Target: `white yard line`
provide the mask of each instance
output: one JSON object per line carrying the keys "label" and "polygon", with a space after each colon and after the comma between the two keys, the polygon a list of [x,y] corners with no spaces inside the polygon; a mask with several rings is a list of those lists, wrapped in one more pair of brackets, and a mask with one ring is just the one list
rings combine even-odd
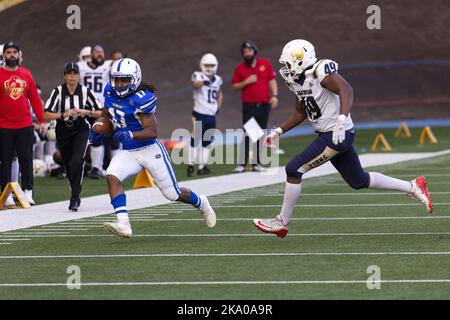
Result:
{"label": "white yard line", "polygon": [[[422,206],[422,204],[418,202],[412,203],[395,203],[359,204],[307,204],[299,203],[296,205],[300,208],[303,207],[369,207],[404,206]],[[280,207],[281,209],[281,204],[275,205],[235,205],[223,205],[213,206],[216,208],[273,208]],[[449,206],[450,203],[433,203],[433,206]]]}
{"label": "white yard line", "polygon": [[165,258],[170,258],[185,257],[187,258],[196,257],[276,257],[309,256],[417,256],[449,256],[450,252],[446,251],[442,252],[297,252],[275,253],[160,253],[138,254],[108,254],[86,255],[46,255],[22,256],[18,255],[14,256],[0,256],[0,260],[34,260],[57,259],[71,259],[75,258],[86,259],[111,258],[115,259],[124,258],[160,257]]}
{"label": "white yard line", "polygon": [[[365,233],[309,233],[299,234],[289,233],[288,237],[340,237],[338,236],[347,237],[367,237],[390,236],[427,236],[450,235],[450,232],[404,232],[382,233],[374,233],[369,232]],[[223,234],[216,233],[208,234],[141,234],[133,235],[133,238],[195,238],[197,237],[202,238],[215,238],[244,237],[276,237],[272,234],[260,233],[237,233]],[[29,234],[24,233],[22,234],[5,234],[4,237],[16,236],[30,238],[87,238],[108,237],[116,239],[116,236],[105,234],[93,234],[91,235],[87,234],[81,235],[67,234],[63,235],[59,234],[45,234],[47,235]],[[2,240],[2,236],[0,234],[0,240]],[[133,241],[131,240],[122,240],[125,241]]]}
{"label": "white yard line", "polygon": [[[401,216],[399,217],[311,217],[295,218],[291,218],[291,221],[328,221],[351,220],[408,220],[412,219],[423,220],[429,220],[450,219],[450,216],[421,216],[407,217]],[[179,221],[177,222],[195,221],[204,222],[204,218],[179,218],[157,219],[134,219],[131,217],[131,222],[170,222]],[[217,221],[252,221],[254,218],[217,218]]]}
{"label": "white yard line", "polygon": [[[188,286],[211,285],[337,285],[341,284],[345,285],[350,284],[359,284],[363,285],[379,283],[388,284],[427,284],[431,283],[440,284],[450,284],[450,279],[401,279],[399,280],[377,280],[373,281],[363,280],[310,280],[293,281],[289,280],[281,281],[202,281],[158,282],[98,282],[80,283],[81,287],[116,286]],[[68,283],[0,283],[0,287],[67,287]]]}
{"label": "white yard line", "polygon": [[[105,195],[83,198],[82,204],[76,215],[67,210],[67,201],[38,205],[30,209],[17,209],[0,212],[0,232],[10,231],[66,221],[70,221],[112,213],[109,196]],[[270,168],[265,173],[249,172],[239,174],[239,180],[236,174],[205,178],[180,183],[181,186],[187,186],[197,193],[209,196],[276,184],[284,182],[286,177],[284,167]],[[450,154],[450,150],[428,153],[392,153],[366,154],[359,156],[363,167],[386,165],[408,161],[424,159]],[[170,203],[167,199],[163,197],[157,188],[149,188],[127,191],[127,206],[129,210],[140,209]],[[326,164],[307,173],[303,179],[307,179],[336,173],[335,169],[330,163]]]}

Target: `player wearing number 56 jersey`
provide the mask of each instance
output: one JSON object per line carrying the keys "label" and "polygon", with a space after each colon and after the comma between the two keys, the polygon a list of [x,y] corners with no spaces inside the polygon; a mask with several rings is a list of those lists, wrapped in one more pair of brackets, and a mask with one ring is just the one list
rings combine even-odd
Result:
{"label": "player wearing number 56 jersey", "polygon": [[428,212],[432,213],[432,200],[428,192],[425,177],[419,177],[409,182],[390,177],[377,172],[366,172],[362,167],[353,145],[355,133],[350,115],[350,111],[353,101],[353,89],[342,76],[338,74],[338,64],[334,61],[326,59],[322,60],[317,60],[314,46],[306,40],[297,39],[289,42],[284,46],[279,62],[284,66],[279,71],[290,90],[297,96],[295,110],[286,122],[269,134],[264,141],[266,145],[271,146],[273,139],[294,127],[308,118],[318,134],[317,138],[307,147],[289,161],[285,168],[287,177],[283,205],[280,213],[273,219],[254,219],[255,226],[262,231],[275,234],[280,237],[286,236],[294,206],[301,193],[302,176],[310,170],[330,161],[348,184],[355,189],[371,188],[376,189],[386,189],[402,191],[423,203],[426,207]]}
{"label": "player wearing number 56 jersey", "polygon": [[130,176],[135,175],[145,169],[150,173],[161,192],[167,199],[191,204],[201,212],[208,227],[213,228],[216,222],[215,212],[210,205],[206,196],[198,195],[186,188],[180,188],[177,183],[168,152],[158,139],[156,112],[157,99],[154,93],[154,88],[147,84],[141,83],[141,70],[139,64],[134,60],[126,58],[114,62],[111,71],[111,81],[105,90],[105,108],[104,115],[109,114],[115,125],[114,137],[123,144],[123,149],[112,158],[106,174],[111,201],[117,216],[117,222],[105,223],[106,230],[113,234],[126,238],[130,237],[132,233],[126,206],[126,197],[121,183]]}
{"label": "player wearing number 56 jersey", "polygon": [[[109,81],[109,77],[112,63],[111,59],[105,61],[105,55],[104,50],[100,45],[96,45],[91,48],[91,57],[90,61],[82,61],[78,62],[80,73],[80,83],[89,88],[101,105],[102,107],[104,104],[104,90]],[[105,141],[103,144],[99,143],[92,143],[90,147],[91,165],[92,169],[88,172],[88,176],[95,179],[99,179],[102,175],[105,152],[105,147],[113,149],[118,149],[118,144],[114,145],[111,141]],[[91,125],[92,123],[92,119],[90,119]]]}
{"label": "player wearing number 56 jersey", "polygon": [[80,71],[80,80],[81,84],[89,88],[94,95],[97,100],[103,105],[104,103],[104,90],[109,81],[110,72],[112,63],[112,60],[105,60],[104,51],[102,47],[98,45],[92,47],[91,56],[91,61],[80,61],[77,63],[79,67]]}
{"label": "player wearing number 56 jersey", "polygon": [[192,115],[193,126],[191,140],[191,146],[189,152],[187,175],[191,177],[194,172],[194,164],[199,164],[198,169],[198,174],[208,174],[210,171],[207,165],[209,157],[211,140],[205,137],[205,131],[216,128],[216,115],[222,105],[223,99],[223,95],[221,90],[222,82],[222,78],[217,74],[218,64],[217,58],[212,53],[207,53],[200,59],[200,66],[201,72],[197,71],[193,73],[192,78],[194,105]]}

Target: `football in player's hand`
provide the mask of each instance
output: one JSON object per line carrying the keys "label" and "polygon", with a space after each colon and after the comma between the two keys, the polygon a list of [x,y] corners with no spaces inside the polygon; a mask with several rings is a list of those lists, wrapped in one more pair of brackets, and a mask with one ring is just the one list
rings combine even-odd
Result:
{"label": "football in player's hand", "polygon": [[92,131],[97,134],[107,135],[111,134],[114,130],[114,125],[110,118],[103,116],[95,120],[94,124],[92,126]]}

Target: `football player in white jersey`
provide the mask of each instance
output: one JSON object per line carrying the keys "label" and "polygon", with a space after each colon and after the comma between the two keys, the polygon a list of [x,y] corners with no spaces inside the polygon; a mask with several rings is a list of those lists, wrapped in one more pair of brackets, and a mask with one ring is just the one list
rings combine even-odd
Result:
{"label": "football player in white jersey", "polygon": [[216,128],[216,114],[221,107],[223,102],[223,96],[221,88],[223,82],[221,77],[217,75],[218,61],[216,57],[211,53],[207,53],[200,59],[200,66],[201,72],[197,71],[193,73],[192,78],[194,105],[192,114],[193,128],[191,136],[191,144],[189,152],[187,175],[192,176],[194,172],[194,164],[199,163],[197,174],[207,174],[211,172],[207,166],[210,153],[209,145],[213,142],[204,138],[204,135],[207,130]]}
{"label": "football player in white jersey", "polygon": [[385,189],[402,191],[423,203],[430,214],[432,210],[432,200],[427,189],[427,183],[423,175],[409,182],[390,177],[377,172],[366,172],[362,167],[353,145],[355,133],[350,113],[353,101],[353,89],[338,72],[338,64],[334,61],[326,59],[317,60],[314,47],[310,42],[300,39],[289,41],[284,47],[279,62],[284,66],[279,70],[288,87],[297,97],[294,111],[287,121],[270,133],[265,139],[264,143],[268,146],[273,146],[273,140],[285,132],[296,126],[308,118],[318,135],[312,143],[289,161],[285,167],[287,179],[281,212],[274,219],[254,219],[253,223],[261,231],[275,234],[280,237],[285,237],[288,232],[288,227],[295,204],[301,192],[302,180],[302,175],[310,170],[330,161],[348,184],[355,189],[371,188],[376,189]]}
{"label": "football player in white jersey", "polygon": [[[91,47],[91,57],[90,61],[79,61],[78,64],[80,71],[80,83],[89,88],[101,105],[102,107],[104,104],[104,89],[110,80],[110,73],[112,62],[112,60],[105,60],[105,53],[103,47],[99,45],[96,45]],[[103,168],[103,162],[105,154],[105,146],[100,143],[94,143],[90,145],[91,169],[87,174],[90,178],[97,179],[104,175]],[[118,150],[118,145],[113,148]]]}

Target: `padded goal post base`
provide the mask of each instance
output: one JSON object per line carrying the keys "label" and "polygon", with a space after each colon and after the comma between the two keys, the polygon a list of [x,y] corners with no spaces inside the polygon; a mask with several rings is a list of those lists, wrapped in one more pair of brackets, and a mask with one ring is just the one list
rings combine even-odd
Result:
{"label": "padded goal post base", "polygon": [[379,133],[376,137],[372,146],[371,149],[372,152],[376,152],[379,148],[378,147],[378,146],[381,142],[382,147],[380,149],[382,151],[391,151],[392,149],[390,145],[385,137],[382,133]]}
{"label": "padded goal post base", "polygon": [[26,209],[31,208],[31,206],[27,199],[26,195],[25,194],[18,183],[16,182],[9,182],[5,188],[0,196],[0,210],[3,209],[11,208],[15,208],[18,206],[13,206],[5,207],[5,203],[10,194],[13,193],[16,197],[16,198],[19,202],[21,208],[25,208]]}
{"label": "padded goal post base", "polygon": [[144,169],[137,175],[135,181],[133,185],[133,189],[140,188],[149,188],[156,187],[152,177],[148,171]]}

